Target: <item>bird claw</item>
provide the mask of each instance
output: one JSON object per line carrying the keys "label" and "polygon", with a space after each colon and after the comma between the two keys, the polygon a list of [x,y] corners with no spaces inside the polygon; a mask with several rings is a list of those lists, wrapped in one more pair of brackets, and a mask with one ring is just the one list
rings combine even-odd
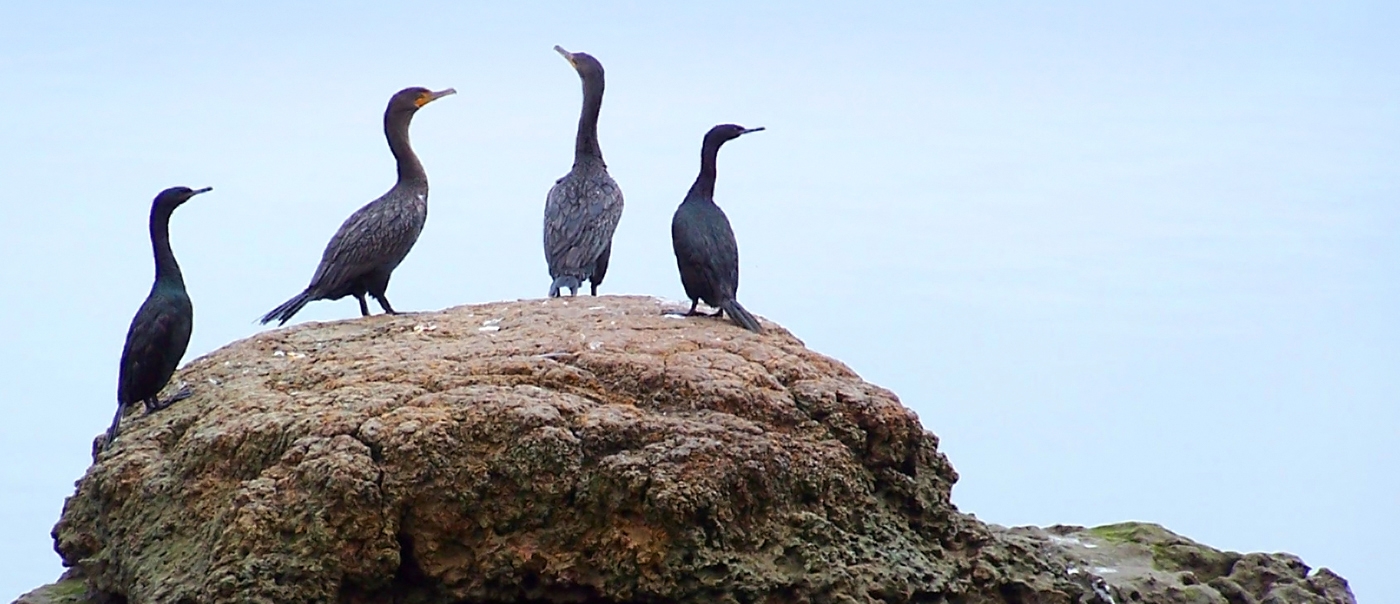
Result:
{"label": "bird claw", "polygon": [[164,400],[149,399],[145,402],[147,414],[162,410],[179,401],[186,399],[193,395],[193,389],[187,384],[182,386],[180,390],[170,397]]}

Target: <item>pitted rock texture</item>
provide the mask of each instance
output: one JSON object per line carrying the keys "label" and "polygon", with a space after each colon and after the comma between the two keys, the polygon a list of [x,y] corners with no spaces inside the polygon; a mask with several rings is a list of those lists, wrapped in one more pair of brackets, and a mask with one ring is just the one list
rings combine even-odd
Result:
{"label": "pitted rock texture", "polygon": [[1039,548],[1044,556],[1065,561],[1069,573],[1087,587],[1118,603],[1166,604],[1357,604],[1346,581],[1326,568],[1312,570],[1296,556],[1285,553],[1239,553],[1212,548],[1176,534],[1154,523],[1127,522],[1091,528],[1058,525],[1042,529],[1032,527],[992,528],[1002,540]]}
{"label": "pitted rock texture", "polygon": [[604,296],[489,304],[436,312],[308,324],[262,333],[194,361],[175,376],[193,387],[196,395],[156,414],[128,413],[120,439],[96,460],[67,502],[53,536],[64,563],[80,572],[93,602],[444,603],[511,602],[960,602],[1087,603],[1105,601],[1070,572],[1069,561],[1024,538],[994,530],[956,511],[948,497],[957,475],[937,448],[938,441],[892,393],[864,382],[845,365],[815,353],[773,323],[759,336],[720,319],[663,317],[662,310],[686,308],[649,298]]}
{"label": "pitted rock texture", "polygon": [[13,604],[96,604],[90,597],[88,586],[79,573],[74,569],[69,569],[59,580],[52,584],[46,585],[21,595]]}

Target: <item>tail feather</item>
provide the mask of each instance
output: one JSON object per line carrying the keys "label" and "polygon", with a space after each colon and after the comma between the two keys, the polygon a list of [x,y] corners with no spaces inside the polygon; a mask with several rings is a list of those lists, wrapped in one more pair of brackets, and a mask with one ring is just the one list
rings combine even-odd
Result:
{"label": "tail feather", "polygon": [[549,297],[558,297],[560,294],[560,289],[568,288],[573,296],[582,285],[582,279],[574,276],[566,275],[562,275],[554,279],[549,290]]}
{"label": "tail feather", "polygon": [[275,320],[279,322],[279,326],[283,325],[308,303],[312,300],[309,292],[303,291],[266,314],[260,320],[261,324],[266,324]]}
{"label": "tail feather", "polygon": [[748,330],[758,333],[763,333],[763,329],[756,317],[750,313],[736,300],[730,300],[718,305],[734,322]]}
{"label": "tail feather", "polygon": [[106,434],[106,440],[101,445],[101,450],[104,451],[111,447],[118,435],[120,430],[120,423],[124,409],[124,405],[118,401],[116,413],[110,426]]}

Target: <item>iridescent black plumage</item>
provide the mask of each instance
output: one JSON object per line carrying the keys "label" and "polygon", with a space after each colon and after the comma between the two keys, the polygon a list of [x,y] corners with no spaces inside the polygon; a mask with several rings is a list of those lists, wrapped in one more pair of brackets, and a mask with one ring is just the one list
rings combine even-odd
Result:
{"label": "iridescent black plumage", "polygon": [[162,402],[156,397],[169,381],[185,352],[192,332],[193,309],[169,240],[169,223],[173,210],[195,195],[212,190],[208,188],[194,190],[184,187],[174,187],[161,192],[153,201],[149,222],[149,228],[155,262],[155,279],[151,290],[130,324],[120,362],[117,399],[118,406],[103,447],[109,447],[118,436],[122,414],[127,404],[143,401],[148,412],[154,412],[188,396],[187,389]]}
{"label": "iridescent black plumage", "polygon": [[695,315],[699,300],[719,309],[714,316],[726,313],[738,324],[759,334],[763,330],[758,320],[741,306],[736,298],[738,283],[738,252],[735,237],[725,214],[713,201],[718,149],[727,141],[764,128],[747,129],[733,124],[714,126],[705,136],[702,148],[702,161],[699,175],[674,215],[671,230],[675,255],[685,291],[693,304],[687,315]]}
{"label": "iridescent black plumage", "polygon": [[620,189],[608,173],[597,138],[597,124],[604,88],[604,70],[596,59],[585,53],[570,53],[556,45],[555,50],[565,57],[580,75],[583,87],[583,104],[576,138],[575,159],[571,171],[557,181],[548,193],[544,216],[544,249],[552,281],[548,296],[558,296],[564,287],[574,294],[584,281],[589,281],[594,296],[606,273],[611,251],[611,240],[623,210],[623,199]]}
{"label": "iridescent black plumage", "polygon": [[364,295],[371,295],[387,314],[396,314],[385,295],[392,271],[402,262],[414,245],[426,221],[427,211],[428,181],[424,168],[410,145],[408,130],[412,118],[418,109],[436,99],[455,93],[453,89],[433,92],[423,88],[409,88],[398,92],[391,98],[384,116],[384,130],[391,150],[397,162],[398,178],[396,184],[385,194],[354,212],[341,226],[331,239],[307,288],[260,319],[263,324],[276,320],[283,325],[306,304],[315,300],[328,299],[333,300],[353,295],[357,300],[363,317],[370,315]]}

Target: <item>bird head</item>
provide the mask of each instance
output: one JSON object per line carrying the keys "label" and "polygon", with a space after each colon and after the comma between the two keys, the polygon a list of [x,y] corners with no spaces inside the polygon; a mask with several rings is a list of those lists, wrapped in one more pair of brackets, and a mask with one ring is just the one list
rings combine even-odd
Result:
{"label": "bird head", "polygon": [[721,144],[745,134],[764,130],[764,127],[748,128],[734,124],[722,124],[716,126],[709,130],[705,136],[706,141],[712,141],[717,144]]}
{"label": "bird head", "polygon": [[586,77],[592,75],[602,76],[604,72],[602,65],[597,59],[587,53],[579,52],[570,52],[557,45],[553,49],[564,57],[575,69],[581,77]]}
{"label": "bird head", "polygon": [[433,91],[420,87],[410,87],[397,92],[391,99],[388,108],[389,112],[402,111],[413,112],[431,102],[456,93],[455,89],[450,88],[439,91]]}
{"label": "bird head", "polygon": [[173,208],[177,207],[184,203],[194,196],[200,194],[211,191],[213,187],[207,187],[199,189],[193,189],[182,186],[177,186],[165,190],[158,194],[154,201],[155,205]]}

